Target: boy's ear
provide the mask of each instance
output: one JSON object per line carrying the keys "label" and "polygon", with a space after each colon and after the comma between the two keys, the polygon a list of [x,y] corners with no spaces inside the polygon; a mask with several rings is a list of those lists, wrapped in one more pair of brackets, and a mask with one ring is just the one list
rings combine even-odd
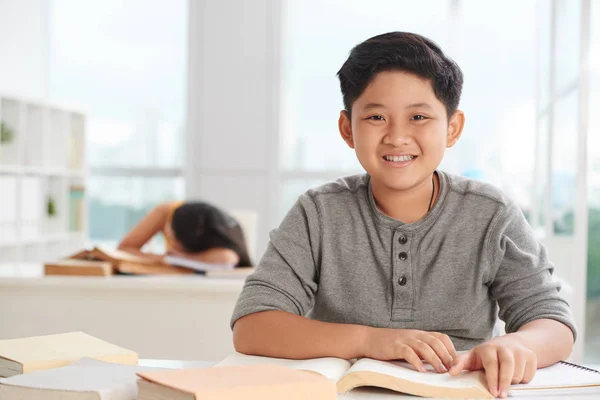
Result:
{"label": "boy's ear", "polygon": [[354,149],[354,144],[352,132],[351,121],[349,116],[346,110],[341,110],[338,122],[338,127],[341,135],[343,139],[347,144],[350,148]]}
{"label": "boy's ear", "polygon": [[449,148],[453,147],[459,139],[462,133],[465,121],[465,116],[463,112],[459,110],[457,110],[450,119],[448,127],[447,138],[447,143],[446,147]]}

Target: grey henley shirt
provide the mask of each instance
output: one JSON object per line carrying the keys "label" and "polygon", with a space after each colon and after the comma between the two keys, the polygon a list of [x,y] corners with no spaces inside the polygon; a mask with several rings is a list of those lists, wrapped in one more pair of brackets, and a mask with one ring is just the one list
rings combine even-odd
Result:
{"label": "grey henley shirt", "polygon": [[497,315],[506,323],[506,332],[513,332],[526,323],[541,318],[557,320],[566,325],[576,334],[569,306],[559,293],[560,285],[552,278],[553,266],[548,260],[546,250],[537,240],[518,206],[492,185],[438,171],[440,189],[437,202],[427,215],[415,223],[405,224],[380,212],[375,205],[368,174],[350,176],[311,190],[300,196],[279,227],[271,232],[269,246],[253,274],[247,278],[231,319],[231,326],[242,316],[266,310],[280,310],[326,322],[357,324],[380,327],[437,331],[449,335],[458,350],[467,350],[491,338]]}

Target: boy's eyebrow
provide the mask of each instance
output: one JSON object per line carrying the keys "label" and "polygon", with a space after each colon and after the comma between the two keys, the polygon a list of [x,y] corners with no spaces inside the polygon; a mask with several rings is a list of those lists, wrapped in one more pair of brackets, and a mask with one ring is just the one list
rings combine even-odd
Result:
{"label": "boy's eyebrow", "polygon": [[[419,102],[421,103],[416,103],[410,104],[405,107],[405,109],[418,108],[422,108],[433,109],[429,104],[424,102]],[[363,108],[364,111],[377,108],[386,108],[383,104],[377,103],[367,103]]]}
{"label": "boy's eyebrow", "polygon": [[386,107],[382,104],[378,103],[368,103],[364,106],[363,110],[368,110],[376,108],[384,108]]}
{"label": "boy's eyebrow", "polygon": [[427,103],[422,102],[420,103],[414,103],[409,105],[405,107],[406,109],[413,108],[425,108],[432,109],[432,107]]}

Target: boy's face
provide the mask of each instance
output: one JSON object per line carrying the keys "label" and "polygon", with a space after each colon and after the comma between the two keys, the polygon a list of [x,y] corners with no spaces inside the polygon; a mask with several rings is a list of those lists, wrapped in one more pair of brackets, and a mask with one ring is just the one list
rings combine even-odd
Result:
{"label": "boy's face", "polygon": [[351,122],[345,110],[341,112],[339,123],[340,132],[348,145],[355,150],[360,163],[373,180],[373,184],[395,190],[405,190],[415,187],[426,179],[430,179],[431,175],[440,164],[446,148],[454,145],[460,136],[464,122],[464,114],[459,110],[448,120],[444,104],[436,98],[430,81],[421,78],[413,74],[401,71],[385,71],[377,74],[361,95],[353,104]]}

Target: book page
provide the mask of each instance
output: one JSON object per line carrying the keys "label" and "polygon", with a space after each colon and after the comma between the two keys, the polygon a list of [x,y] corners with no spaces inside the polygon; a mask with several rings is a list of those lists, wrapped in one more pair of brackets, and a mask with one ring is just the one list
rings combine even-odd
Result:
{"label": "book page", "polygon": [[600,386],[600,374],[578,368],[575,366],[558,363],[549,367],[538,369],[532,381],[527,384],[523,384],[511,385],[511,390],[521,390],[547,388],[574,387],[581,386]]}
{"label": "book page", "polygon": [[377,373],[407,380],[413,382],[431,386],[454,388],[466,388],[478,385],[484,377],[483,372],[479,371],[471,372],[465,371],[457,376],[451,376],[447,373],[439,374],[430,364],[424,364],[428,372],[420,372],[414,368],[411,364],[403,361],[382,361],[364,358],[357,361],[346,373],[347,374],[354,372],[364,371]]}
{"label": "book page", "polygon": [[170,265],[188,268],[193,270],[202,272],[207,271],[214,271],[233,270],[235,266],[232,264],[226,264],[208,263],[197,260],[193,260],[188,258],[170,255],[165,256],[165,262]]}
{"label": "book page", "polygon": [[349,361],[343,359],[331,357],[302,360],[297,360],[256,356],[246,355],[239,353],[235,353],[214,366],[236,366],[247,365],[272,364],[284,366],[300,370],[315,372],[335,382],[341,378],[351,365]]}

